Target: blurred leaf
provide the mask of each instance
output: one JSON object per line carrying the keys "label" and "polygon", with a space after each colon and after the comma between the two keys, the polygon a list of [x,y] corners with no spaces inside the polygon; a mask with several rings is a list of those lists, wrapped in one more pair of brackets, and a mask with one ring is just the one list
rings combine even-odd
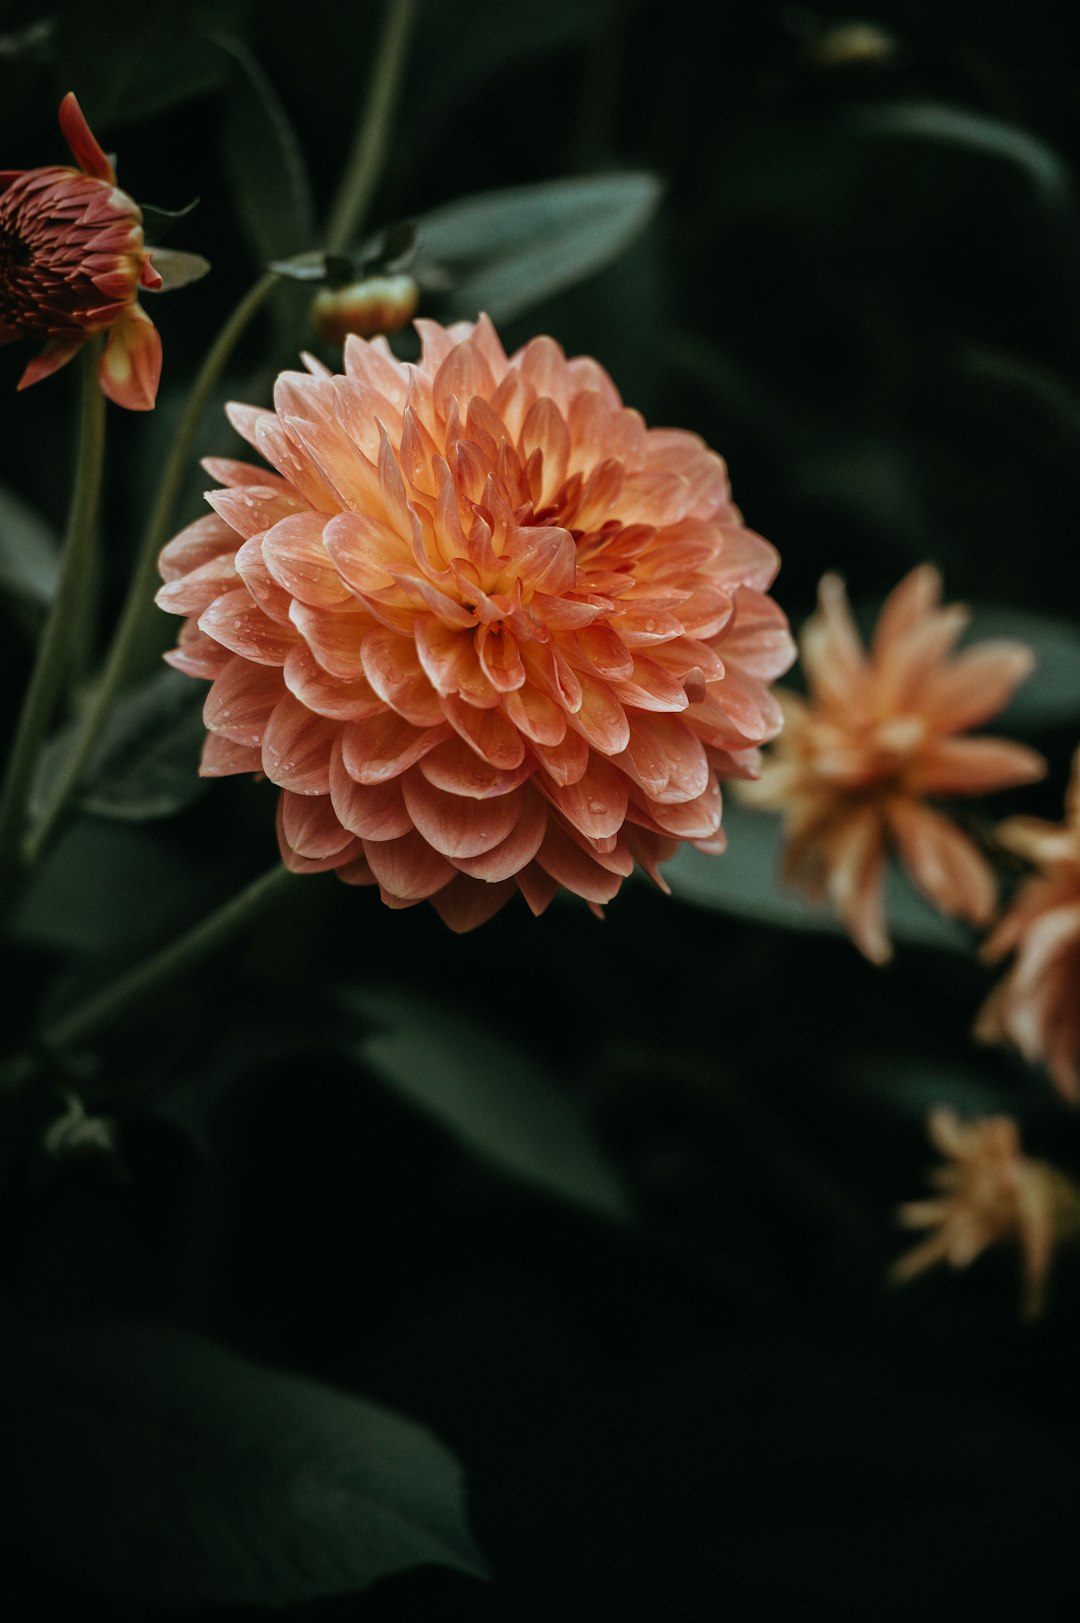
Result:
{"label": "blurred leaf", "polygon": [[540,300],[570,286],[606,265],[638,235],[655,212],[662,191],[658,179],[642,172],[583,177],[495,191],[456,201],[417,219],[418,243],[415,273],[422,286],[448,287],[446,319],[472,318],[484,310],[497,322],[509,319]]}
{"label": "blurred leaf", "polygon": [[[684,845],[663,871],[675,895],[690,902],[758,921],[797,929],[846,934],[836,917],[823,907],[813,906],[797,892],[779,886],[778,880],[781,819],[774,814],[746,809],[728,795],[723,817],[729,840],[728,850],[720,856],[708,856]],[[963,928],[932,911],[897,870],[890,870],[886,883],[886,910],[889,930],[894,941],[940,948],[963,948],[967,939]]]}
{"label": "blurred leaf", "polygon": [[51,527],[29,506],[7,489],[0,487],[0,590],[42,607],[51,603],[59,573],[59,546]]}
{"label": "blurred leaf", "polygon": [[858,133],[873,136],[911,138],[947,146],[966,148],[978,154],[1003,160],[1021,169],[1045,202],[1058,209],[1069,206],[1071,191],[1068,170],[1056,152],[1038,137],[996,118],[955,107],[935,103],[898,102],[860,108],[851,115],[851,124]]}
{"label": "blurred leaf", "polygon": [[260,1367],[201,1337],[163,1325],[122,1322],[0,1338],[0,1398],[9,1468],[20,1481],[19,1510],[38,1559],[72,1581],[161,1605],[238,1604],[281,1607],[362,1589],[386,1575],[433,1563],[487,1576],[465,1523],[461,1469],[447,1450],[420,1425],[372,1403],[297,1376]]}
{"label": "blurred leaf", "polygon": [[156,291],[172,291],[188,285],[206,275],[211,269],[209,261],[200,255],[184,251],[155,248],[153,254],[153,267],[162,278],[163,286]]}
{"label": "blurred leaf", "polygon": [[1014,610],[988,605],[973,607],[971,628],[966,642],[987,638],[1013,638],[1030,645],[1038,658],[1035,670],[1019,687],[1007,708],[993,719],[992,730],[996,732],[1012,728],[1036,729],[1072,723],[1080,716],[1080,629],[1076,624],[1028,611]]}
{"label": "blurred leaf", "polygon": [[238,40],[214,33],[213,40],[233,61],[234,69],[223,136],[225,166],[232,185],[234,204],[257,262],[262,264],[309,249],[315,237],[315,212],[309,179],[297,136],[275,88],[257,60]]}
{"label": "blurred leaf", "polygon": [[177,861],[174,852],[145,829],[83,817],[68,828],[31,878],[12,917],[11,928],[14,938],[63,952],[99,957],[121,950],[128,954],[159,938],[179,922],[197,915],[201,902],[209,902],[215,893],[216,871],[209,865],[195,873]]}
{"label": "blurred leaf", "polygon": [[613,1172],[593,1142],[585,1110],[533,1058],[478,1023],[403,988],[382,986],[348,991],[344,1000],[378,1029],[357,1045],[357,1053],[392,1089],[435,1120],[480,1157],[504,1171],[557,1197],[623,1220],[630,1212]]}
{"label": "blurred leaf", "polygon": [[[173,0],[169,7],[131,6],[123,0],[96,0],[92,6],[69,0],[60,13],[58,32],[58,80],[65,90],[76,84],[81,104],[94,130],[137,122],[219,88],[228,76],[228,64],[202,34],[203,6],[196,0]],[[226,26],[236,5],[224,4],[215,9],[215,26]]]}
{"label": "blurred leaf", "polygon": [[[137,822],[169,816],[191,804],[207,787],[198,775],[199,754],[206,733],[201,714],[206,690],[170,668],[157,671],[138,686],[121,695],[114,706],[97,747],[85,769],[79,803],[86,810],[100,816]],[[58,735],[45,750],[34,787],[32,809],[36,814],[49,800],[51,786],[78,734],[74,725]]]}

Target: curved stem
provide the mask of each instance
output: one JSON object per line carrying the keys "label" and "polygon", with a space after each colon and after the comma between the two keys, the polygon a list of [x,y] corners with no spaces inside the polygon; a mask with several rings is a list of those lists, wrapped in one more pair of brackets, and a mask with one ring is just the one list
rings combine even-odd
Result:
{"label": "curved stem", "polygon": [[123,1010],[153,994],[161,986],[204,960],[250,924],[277,896],[293,876],[283,864],[278,864],[158,953],[98,991],[46,1027],[41,1036],[46,1047],[56,1049],[71,1048],[91,1036]]}
{"label": "curved stem", "polygon": [[79,357],[79,410],[75,481],[71,499],[58,589],[41,639],[15,736],[0,801],[0,856],[6,877],[19,868],[19,849],[34,770],[59,695],[69,657],[71,627],[92,559],[103,470],[105,435],[105,401],[97,376],[102,341],[98,337],[85,344]]}
{"label": "curved stem", "polygon": [[389,6],[375,59],[363,117],[327,224],[325,249],[331,253],[342,253],[348,250],[359,231],[383,166],[395,103],[412,26],[416,0],[389,0]]}
{"label": "curved stem", "polygon": [[237,342],[278,283],[277,273],[265,272],[236,307],[219,334],[197,376],[161,478],[154,504],[140,545],[125,601],[112,639],[102,676],[82,717],[79,730],[36,826],[30,832],[25,843],[25,859],[32,863],[40,857],[74,793],[115,698],[128,677],[134,651],[138,648],[144,622],[153,609],[158,554],[167,539],[176,503],[188,471],[194,442],[209,399]]}

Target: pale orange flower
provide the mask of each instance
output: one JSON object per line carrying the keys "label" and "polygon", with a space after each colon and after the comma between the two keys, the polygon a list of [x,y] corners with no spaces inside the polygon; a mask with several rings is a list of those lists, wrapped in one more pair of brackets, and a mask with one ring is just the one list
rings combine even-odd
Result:
{"label": "pale orange flower", "polygon": [[809,698],[782,693],[786,722],[783,738],[766,759],[760,782],[744,787],[751,804],[782,809],[785,819],[784,877],[818,900],[828,898],[863,954],[878,964],[892,956],[882,908],[886,854],[894,849],[917,887],[940,911],[983,925],[992,915],[996,895],[992,870],[972,840],[926,801],[928,797],[982,794],[1038,779],[1046,770],[1042,757],[1025,746],[995,737],[956,737],[998,712],[1035,663],[1030,648],[1012,641],[984,641],[953,655],[952,648],[969,618],[962,605],[940,606],[941,580],[936,569],[924,564],[908,575],[886,599],[868,652],[853,625],[842,580],[829,574],[820,583],[818,612],[807,621],[799,641]]}
{"label": "pale orange flower", "polygon": [[138,303],[138,289],[160,290],[163,284],[144,245],[141,210],[117,185],[114,168],[91,132],[73,93],[60,103],[59,124],[79,167],[50,166],[23,171],[0,171],[0,345],[31,335],[48,339],[44,350],[27,365],[18,387],[29,387],[67,364],[93,334],[108,331],[109,337],[98,371],[103,392],[117,404],[138,411],[154,406],[161,367],[161,343],[157,331]]}
{"label": "pale orange flower", "polygon": [[214,682],[207,700],[203,775],[261,771],[282,788],[278,822],[282,858],[296,871],[334,869],[349,883],[376,884],[391,907],[429,899],[453,929],[472,929],[519,890],[538,914],[562,886],[597,907],[612,898],[637,862],[652,875],[683,839],[712,852],[722,850],[720,779],[755,770],[757,746],[782,724],[768,684],[794,657],[784,615],[765,592],[778,567],[775,549],[742,526],[721,459],[689,432],[647,429],[594,359],[568,359],[550,338],[537,338],[508,359],[489,320],[447,328],[421,321],[422,360],[398,362],[385,340],[347,339],[344,377],[318,364],[278,378],[274,411],[234,405],[230,420],[276,471],[214,458],[206,466],[226,486],[208,496],[214,511],[165,547],[160,605],[189,617],[171,663]]}
{"label": "pale orange flower", "polygon": [[1028,878],[982,948],[984,956],[993,961],[1015,952],[1015,963],[984,1004],[974,1029],[981,1041],[1013,1043],[1030,1063],[1044,1063],[1062,1094],[1073,1103],[1080,1102],[1080,750],[1075,757],[1066,802],[1066,821],[1059,825],[1030,817],[1013,817],[998,827],[998,843],[1041,870]]}
{"label": "pale orange flower", "polygon": [[1063,1172],[1023,1154],[1015,1121],[1003,1116],[962,1121],[952,1109],[942,1105],[931,1111],[927,1128],[933,1145],[948,1161],[931,1172],[930,1179],[940,1194],[902,1206],[897,1217],[904,1227],[934,1231],[893,1266],[890,1277],[903,1283],[943,1261],[955,1268],[965,1267],[991,1245],[1010,1241],[1020,1248],[1023,1273],[1023,1308],[1027,1317],[1038,1316],[1044,1304],[1046,1283],[1054,1244],[1080,1235],[1080,1191]]}

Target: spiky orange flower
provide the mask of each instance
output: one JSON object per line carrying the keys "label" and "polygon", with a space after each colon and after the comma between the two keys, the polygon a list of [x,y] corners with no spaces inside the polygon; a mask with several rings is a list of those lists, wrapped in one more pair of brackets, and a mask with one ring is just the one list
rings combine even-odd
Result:
{"label": "spiky orange flower", "polygon": [[996,905],[992,870],[973,842],[927,802],[927,797],[981,794],[1038,779],[1046,768],[1041,755],[1019,744],[998,738],[956,736],[998,712],[1035,663],[1030,648],[1007,640],[980,642],[956,655],[950,653],[969,616],[961,605],[940,606],[941,578],[933,567],[923,564],[898,584],[883,606],[869,651],[865,651],[850,615],[843,582],[829,574],[820,583],[818,612],[807,621],[799,642],[810,698],[781,694],[787,724],[782,739],[766,761],[760,781],[746,788],[753,804],[782,809],[785,817],[784,876],[817,900],[828,897],[861,951],[875,963],[892,955],[884,920],[882,890],[886,855],[892,847],[923,894],[942,911],[983,925]]}
{"label": "spiky orange flower", "polygon": [[1010,818],[996,830],[999,843],[1041,870],[1027,879],[983,947],[983,955],[993,961],[1015,952],[1015,963],[986,1001],[976,1023],[976,1036],[985,1041],[1012,1043],[1030,1063],[1045,1063],[1062,1094],[1073,1103],[1080,1103],[1080,750],[1075,757],[1065,805],[1067,819],[1061,825],[1029,817]]}
{"label": "spiky orange flower", "polygon": [[1023,1269],[1023,1306],[1026,1316],[1036,1317],[1042,1310],[1053,1245],[1080,1234],[1080,1191],[1063,1172],[1023,1154],[1016,1122],[1003,1116],[962,1121],[950,1107],[940,1106],[931,1111],[927,1129],[933,1145],[950,1160],[929,1175],[940,1195],[903,1205],[898,1215],[903,1227],[935,1231],[893,1265],[891,1277],[903,1283],[942,1261],[961,1269],[991,1245],[1011,1241],[1020,1247]]}
{"label": "spiky orange flower", "polygon": [[647,429],[593,359],[568,359],[550,338],[537,338],[508,359],[489,320],[447,328],[419,321],[424,353],[416,366],[397,361],[385,341],[347,340],[345,377],[309,360],[310,373],[280,376],[273,411],[234,405],[231,421],[277,472],[214,458],[206,466],[226,486],[208,496],[216,514],[196,522],[163,551],[161,606],[189,617],[171,663],[214,682],[205,707],[204,776],[260,770],[280,786],[279,835],[284,861],[297,872],[333,868],[349,883],[376,884],[391,907],[429,899],[455,930],[479,925],[517,891],[540,913],[561,885],[597,906],[612,898],[636,861],[652,875],[682,840],[722,850],[720,779],[755,770],[755,747],[778,730],[782,717],[767,685],[794,656],[784,616],[765,592],[778,567],[775,549],[742,526],[721,460],[689,432]]}
{"label": "spiky orange flower", "polygon": [[161,369],[161,337],[137,302],[138,289],[159,290],[163,284],[144,245],[141,210],[127,194],[117,188],[114,168],[92,134],[74,95],[68,92],[60,105],[59,124],[79,167],[59,166],[0,172],[0,345],[31,335],[48,339],[44,350],[26,367],[18,387],[26,388],[66,365],[92,335],[108,330],[109,337],[99,368],[100,385],[108,398],[131,410],[153,408]]}

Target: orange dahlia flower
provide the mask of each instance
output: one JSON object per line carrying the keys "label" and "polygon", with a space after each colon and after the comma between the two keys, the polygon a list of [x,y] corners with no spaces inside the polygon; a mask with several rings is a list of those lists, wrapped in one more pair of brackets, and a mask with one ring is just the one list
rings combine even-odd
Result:
{"label": "orange dahlia flower", "polygon": [[47,346],[25,369],[18,388],[29,387],[64,366],[93,334],[109,331],[99,373],[102,391],[117,404],[138,411],[154,407],[161,367],[161,342],[157,331],[137,302],[138,289],[159,290],[163,283],[144,246],[141,209],[117,186],[113,166],[92,134],[74,95],[68,92],[60,105],[59,124],[79,167],[51,166],[22,171],[0,171],[0,345],[28,336],[45,337]]}
{"label": "orange dahlia flower", "polygon": [[916,885],[940,911],[983,925],[991,916],[996,896],[992,870],[972,840],[926,803],[927,797],[981,794],[1038,779],[1046,770],[1042,757],[1023,745],[996,738],[955,736],[998,712],[1035,663],[1030,649],[1016,642],[987,640],[955,655],[950,653],[968,618],[962,606],[940,607],[941,577],[932,566],[915,568],[894,590],[884,605],[868,653],[855,630],[841,579],[829,574],[820,582],[818,611],[804,626],[799,647],[810,696],[781,695],[786,719],[784,736],[765,764],[760,781],[744,791],[753,804],[781,809],[785,817],[784,876],[818,901],[827,896],[863,954],[878,964],[891,956],[882,909],[886,853],[894,848]]}
{"label": "orange dahlia flower", "polygon": [[940,1195],[903,1205],[898,1215],[903,1227],[935,1231],[893,1265],[890,1277],[902,1284],[942,1261],[957,1269],[968,1265],[990,1245],[1011,1241],[1019,1246],[1023,1264],[1025,1316],[1034,1317],[1041,1313],[1054,1243],[1080,1235],[1080,1192],[1066,1175],[1042,1161],[1033,1160],[1022,1152],[1016,1123],[1010,1117],[990,1117],[963,1122],[950,1107],[940,1106],[930,1112],[928,1128],[932,1143],[949,1161],[929,1174]]}
{"label": "orange dahlia flower", "polygon": [[1042,871],[1028,878],[982,948],[984,956],[994,961],[1015,952],[1015,963],[982,1008],[976,1024],[976,1036],[984,1041],[1012,1043],[1030,1063],[1045,1063],[1060,1092],[1073,1103],[1080,1102],[1080,750],[1075,757],[1066,802],[1066,821],[1060,825],[1029,817],[1009,818],[997,831],[998,842]]}
{"label": "orange dahlia flower", "polygon": [[538,914],[561,886],[598,906],[613,897],[637,860],[652,876],[683,839],[712,852],[722,850],[720,779],[754,771],[756,745],[776,734],[782,717],[767,685],[794,657],[784,615],[765,592],[778,567],[775,549],[742,526],[721,459],[689,432],[647,429],[592,358],[568,359],[550,338],[537,338],[508,359],[489,320],[446,328],[419,321],[423,356],[415,366],[397,361],[384,339],[346,341],[344,377],[319,365],[278,378],[274,411],[233,405],[231,421],[276,471],[213,458],[205,465],[226,487],[208,495],[215,514],[196,522],[163,550],[161,607],[189,616],[171,663],[214,682],[205,706],[204,776],[260,770],[281,787],[278,826],[283,860],[296,871],[334,869],[349,883],[376,884],[391,907],[429,899],[455,930],[479,925],[518,890]]}

